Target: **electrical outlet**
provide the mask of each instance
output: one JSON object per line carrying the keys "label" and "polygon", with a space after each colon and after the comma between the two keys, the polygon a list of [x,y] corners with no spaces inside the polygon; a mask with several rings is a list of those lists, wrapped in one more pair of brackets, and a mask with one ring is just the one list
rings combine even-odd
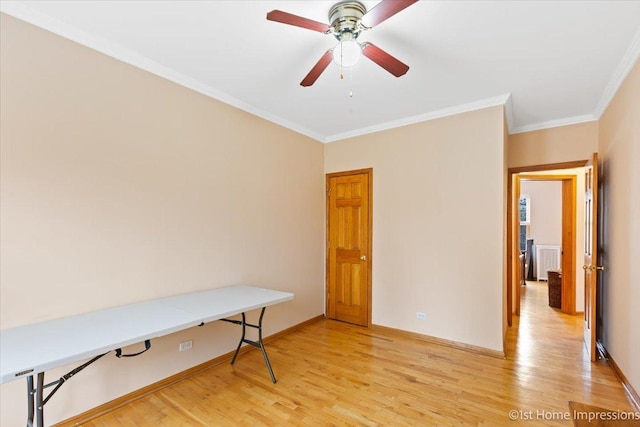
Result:
{"label": "electrical outlet", "polygon": [[191,339],[190,341],[186,341],[179,344],[179,352],[191,349],[193,344]]}
{"label": "electrical outlet", "polygon": [[420,312],[416,312],[416,318],[421,320],[425,320],[426,318],[426,313]]}

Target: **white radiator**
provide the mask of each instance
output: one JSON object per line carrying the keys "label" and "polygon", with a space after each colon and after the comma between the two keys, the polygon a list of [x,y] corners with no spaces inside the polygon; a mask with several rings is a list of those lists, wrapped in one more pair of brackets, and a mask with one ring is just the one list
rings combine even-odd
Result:
{"label": "white radiator", "polygon": [[536,260],[535,258],[536,266],[537,280],[548,280],[547,274],[547,270],[556,270],[560,269],[561,263],[561,247],[557,245],[536,245]]}

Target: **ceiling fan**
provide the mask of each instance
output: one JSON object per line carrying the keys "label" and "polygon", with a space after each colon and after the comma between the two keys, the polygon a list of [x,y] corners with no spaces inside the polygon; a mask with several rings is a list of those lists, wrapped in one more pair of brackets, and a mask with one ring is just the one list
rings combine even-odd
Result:
{"label": "ceiling fan", "polygon": [[267,20],[278,22],[312,30],[326,34],[332,34],[339,42],[336,46],[326,51],[300,84],[305,87],[312,86],[332,60],[342,67],[348,67],[354,65],[362,54],[395,76],[400,77],[408,71],[408,66],[370,42],[358,43],[357,38],[362,32],[370,29],[379,24],[418,1],[419,0],[382,0],[368,12],[364,5],[357,1],[342,1],[332,6],[329,12],[330,25],[278,10],[273,10],[267,14]]}

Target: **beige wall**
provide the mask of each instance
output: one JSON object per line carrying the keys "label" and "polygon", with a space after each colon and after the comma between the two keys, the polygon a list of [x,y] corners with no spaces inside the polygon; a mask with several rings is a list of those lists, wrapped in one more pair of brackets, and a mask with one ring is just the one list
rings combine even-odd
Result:
{"label": "beige wall", "polygon": [[603,274],[603,309],[604,321],[603,340],[607,349],[636,391],[640,393],[640,365],[637,360],[640,350],[640,272],[637,265],[640,258],[640,63],[637,62],[602,117],[600,123],[600,141],[599,150],[604,187],[601,193],[604,207],[603,253],[605,257],[602,261],[606,269]]}
{"label": "beige wall", "polygon": [[[0,43],[1,138],[1,254],[0,323],[5,328],[162,296],[241,283],[295,292],[295,300],[266,310],[266,335],[270,334],[324,313],[324,172],[322,144],[2,14]],[[108,356],[74,378],[47,405],[47,424],[57,422],[233,349],[240,333],[233,325],[219,322],[154,340],[150,353],[124,361]],[[2,384],[0,425],[23,425],[26,417],[25,381]],[[194,349],[178,354],[178,342],[193,338]],[[51,380],[65,372],[59,369],[46,375]],[[274,362],[275,373],[285,368]]]}
{"label": "beige wall", "polygon": [[516,167],[538,165],[590,159],[594,152],[598,151],[598,121],[594,121],[579,124],[510,135],[509,140],[508,167]]}
{"label": "beige wall", "polygon": [[[503,353],[506,353],[507,340],[506,336],[509,328],[509,317],[513,312],[513,291],[511,297],[512,302],[511,307],[511,313],[509,313],[508,296],[508,285],[513,282],[509,280],[507,273],[507,265],[510,261],[508,250],[508,237],[507,222],[508,218],[507,213],[509,189],[510,191],[508,168],[508,154],[509,150],[508,137],[508,123],[506,117],[506,110],[503,110],[503,201],[504,208],[503,213],[503,239],[502,268],[503,294],[502,298],[503,326]],[[511,244],[513,245],[513,239],[518,236],[511,235]],[[514,271],[511,272],[513,277]]]}
{"label": "beige wall", "polygon": [[[373,167],[373,285],[372,322],[376,324],[502,351],[503,294],[504,196],[505,192],[503,114],[502,106],[466,113],[328,144],[325,150],[325,172],[334,172]],[[418,311],[427,313],[426,321],[415,319]]]}

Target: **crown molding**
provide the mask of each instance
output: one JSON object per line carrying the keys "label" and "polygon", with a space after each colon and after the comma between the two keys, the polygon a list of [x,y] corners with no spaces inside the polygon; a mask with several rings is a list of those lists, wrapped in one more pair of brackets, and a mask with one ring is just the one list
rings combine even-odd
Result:
{"label": "crown molding", "polygon": [[1,0],[0,11],[87,47],[195,91],[320,142],[327,143],[453,115],[504,104],[508,133],[514,134],[598,120],[602,115],[640,56],[640,30],[637,31],[628,49],[606,87],[593,113],[579,116],[536,123],[514,128],[514,124],[511,93],[409,117],[331,135],[325,135],[304,127],[250,104],[158,63],[138,53],[81,30],[68,24],[36,11],[23,3],[12,0]]}
{"label": "crown molding", "polygon": [[324,136],[284,119],[213,88],[199,81],[160,64],[146,57],[107,40],[88,33],[68,24],[38,12],[27,6],[17,1],[9,1],[1,0],[0,5],[0,12],[4,13],[92,49],[96,51],[195,91],[256,116],[277,124],[303,135],[320,142],[324,142]]}
{"label": "crown molding", "polygon": [[594,111],[593,115],[598,119],[601,117],[622,84],[640,57],[640,28],[636,33],[630,45],[611,78],[602,95]]}
{"label": "crown molding", "polygon": [[435,119],[494,106],[509,103],[507,114],[508,125],[512,124],[510,102],[510,94],[503,95],[419,115],[383,123],[369,127],[353,130],[342,133],[326,136],[291,122],[215,89],[183,74],[177,72],[133,51],[81,30],[73,26],[36,11],[22,3],[11,0],[2,0],[0,4],[0,12],[7,14],[99,52],[210,97],[229,105],[279,125],[317,141],[326,143]]}
{"label": "crown molding", "polygon": [[585,114],[587,115],[576,116],[567,118],[559,119],[536,123],[529,125],[521,126],[513,129],[509,134],[515,134],[540,130],[577,124],[599,120],[594,114]]}
{"label": "crown molding", "polygon": [[328,136],[324,141],[328,143],[381,131],[432,120],[458,114],[506,104],[510,98],[510,93],[502,95],[448,108],[383,123],[368,127],[358,129]]}
{"label": "crown molding", "polygon": [[505,117],[506,117],[507,131],[510,135],[512,132],[514,120],[513,117],[513,112],[512,97],[510,93],[509,93],[504,105]]}

